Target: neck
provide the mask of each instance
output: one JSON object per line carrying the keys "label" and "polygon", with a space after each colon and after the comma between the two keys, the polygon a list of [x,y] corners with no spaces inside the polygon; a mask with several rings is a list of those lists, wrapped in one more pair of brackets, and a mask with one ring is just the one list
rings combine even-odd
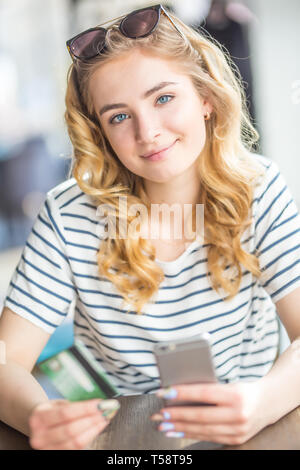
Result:
{"label": "neck", "polygon": [[182,175],[180,175],[173,179],[167,182],[155,182],[144,179],[144,187],[151,204],[167,204],[171,206],[173,204],[178,204],[182,206],[189,204],[195,205],[199,201],[200,183],[200,179],[195,171],[189,171]]}
{"label": "neck", "polygon": [[[200,185],[200,181],[199,177],[195,171],[190,171],[167,182],[160,183],[147,180],[144,181],[145,190],[151,203],[151,217],[153,217],[155,228],[160,227],[161,233],[171,233],[171,239],[179,238],[175,229],[176,226],[182,235],[181,240],[186,238],[186,234],[190,233],[188,228],[191,223],[192,210],[195,209],[196,205],[199,201]],[[179,228],[181,226],[181,233]],[[154,204],[159,206],[153,206]]]}

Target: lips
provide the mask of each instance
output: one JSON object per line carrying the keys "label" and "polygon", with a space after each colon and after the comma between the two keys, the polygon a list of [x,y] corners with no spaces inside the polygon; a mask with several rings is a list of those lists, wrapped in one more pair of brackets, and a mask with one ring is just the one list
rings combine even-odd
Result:
{"label": "lips", "polygon": [[176,141],[174,142],[170,145],[166,147],[164,147],[160,149],[151,151],[151,152],[145,155],[140,156],[143,158],[149,158],[154,156],[160,154],[160,153],[165,151],[172,147],[176,142]]}

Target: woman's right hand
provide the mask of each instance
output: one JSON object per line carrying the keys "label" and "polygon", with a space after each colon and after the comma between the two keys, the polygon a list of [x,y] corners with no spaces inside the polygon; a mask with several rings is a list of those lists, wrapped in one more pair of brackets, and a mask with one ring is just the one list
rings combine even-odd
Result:
{"label": "woman's right hand", "polygon": [[104,430],[119,409],[120,405],[118,401],[114,399],[105,400],[93,399],[79,402],[70,402],[66,400],[50,400],[46,403],[42,403],[34,407],[29,418],[30,436],[30,444],[32,448],[43,450],[79,450],[87,448],[96,436]]}

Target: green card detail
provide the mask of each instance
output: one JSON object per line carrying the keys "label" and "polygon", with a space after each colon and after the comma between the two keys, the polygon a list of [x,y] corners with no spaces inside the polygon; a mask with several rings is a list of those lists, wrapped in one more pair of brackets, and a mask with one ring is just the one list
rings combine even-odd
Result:
{"label": "green card detail", "polygon": [[106,399],[118,396],[119,394],[117,390],[109,381],[106,375],[98,365],[89,350],[85,347],[81,341],[76,339],[73,346],[40,363],[38,367],[48,378],[63,397],[71,401],[77,401],[98,398]]}

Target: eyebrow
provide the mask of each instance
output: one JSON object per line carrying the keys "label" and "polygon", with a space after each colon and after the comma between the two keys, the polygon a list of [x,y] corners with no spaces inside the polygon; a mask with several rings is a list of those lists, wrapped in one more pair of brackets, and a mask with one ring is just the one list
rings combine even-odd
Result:
{"label": "eyebrow", "polygon": [[[163,81],[156,85],[152,88],[144,93],[142,97],[144,99],[148,98],[150,96],[157,91],[169,85],[175,85],[179,83],[175,82],[171,82]],[[106,112],[110,110],[128,106],[127,104],[123,103],[117,103],[113,104],[110,104],[106,105],[101,108],[99,113],[101,117],[105,112]]]}

